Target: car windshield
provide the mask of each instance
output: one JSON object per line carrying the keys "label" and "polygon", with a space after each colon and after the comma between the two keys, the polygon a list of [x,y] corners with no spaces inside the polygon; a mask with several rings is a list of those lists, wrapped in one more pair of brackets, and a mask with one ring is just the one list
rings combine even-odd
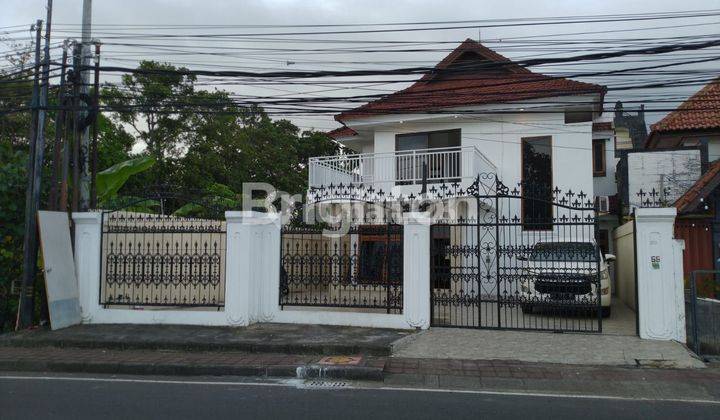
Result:
{"label": "car windshield", "polygon": [[596,248],[592,243],[586,242],[560,242],[556,243],[539,243],[534,246],[530,258],[531,261],[562,261],[585,262],[594,262],[597,257]]}

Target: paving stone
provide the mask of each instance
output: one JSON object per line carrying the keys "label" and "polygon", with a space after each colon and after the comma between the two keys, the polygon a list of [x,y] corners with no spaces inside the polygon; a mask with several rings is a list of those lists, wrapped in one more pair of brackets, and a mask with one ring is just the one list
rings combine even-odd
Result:
{"label": "paving stone", "polygon": [[385,329],[314,325],[259,323],[246,327],[224,327],[161,325],[81,325],[55,331],[39,329],[0,335],[0,346],[105,348],[110,349],[154,349],[192,351],[236,351],[266,353],[309,354],[359,354],[383,356],[390,354],[393,342],[412,333],[407,331]]}

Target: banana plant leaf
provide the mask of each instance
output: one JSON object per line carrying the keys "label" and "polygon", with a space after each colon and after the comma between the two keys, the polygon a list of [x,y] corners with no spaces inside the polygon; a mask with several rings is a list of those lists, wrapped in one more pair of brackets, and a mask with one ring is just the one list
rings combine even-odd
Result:
{"label": "banana plant leaf", "polygon": [[106,201],[115,196],[119,190],[131,176],[140,172],[147,170],[155,164],[155,159],[148,156],[142,156],[124,161],[110,167],[98,173],[96,177],[96,184],[98,200],[102,202]]}

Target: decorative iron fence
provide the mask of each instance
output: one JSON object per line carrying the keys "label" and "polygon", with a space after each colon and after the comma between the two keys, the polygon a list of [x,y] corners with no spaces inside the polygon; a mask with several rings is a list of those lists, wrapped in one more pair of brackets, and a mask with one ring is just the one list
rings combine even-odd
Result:
{"label": "decorative iron fence", "polygon": [[377,225],[354,225],[344,234],[325,235],[321,227],[283,227],[281,234],[281,259],[280,306],[351,308],[366,310],[383,310],[387,313],[401,313],[403,306],[403,263],[402,226],[388,223]]}
{"label": "decorative iron fence", "polygon": [[225,299],[225,265],[226,229],[224,221],[170,216],[122,211],[103,213],[102,232],[101,282],[100,305],[203,307],[223,308]]}
{"label": "decorative iron fence", "polygon": [[695,270],[690,275],[688,287],[686,294],[686,315],[688,343],[695,353],[701,356],[711,356],[716,357],[720,356],[720,271],[712,270]]}

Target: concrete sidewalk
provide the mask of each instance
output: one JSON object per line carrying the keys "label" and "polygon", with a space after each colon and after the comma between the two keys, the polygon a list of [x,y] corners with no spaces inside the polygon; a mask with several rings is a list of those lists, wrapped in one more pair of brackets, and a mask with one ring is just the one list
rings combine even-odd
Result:
{"label": "concrete sidewalk", "polygon": [[358,354],[382,356],[390,355],[392,343],[412,333],[407,331],[371,328],[291,324],[260,323],[245,327],[220,327],[177,325],[139,325],[113,324],[79,325],[55,331],[44,329],[27,330],[0,336],[0,350],[3,346],[16,347],[68,347],[114,349],[144,349],[194,351],[215,351],[302,354]]}
{"label": "concrete sidewalk", "polygon": [[393,344],[393,356],[403,358],[429,358],[487,360],[511,360],[533,363],[549,363],[591,365],[642,366],[677,368],[701,368],[705,365],[699,360],[682,344],[671,341],[643,340],[635,336],[587,334],[553,333],[526,331],[486,330],[442,328],[434,328],[403,338]]}

